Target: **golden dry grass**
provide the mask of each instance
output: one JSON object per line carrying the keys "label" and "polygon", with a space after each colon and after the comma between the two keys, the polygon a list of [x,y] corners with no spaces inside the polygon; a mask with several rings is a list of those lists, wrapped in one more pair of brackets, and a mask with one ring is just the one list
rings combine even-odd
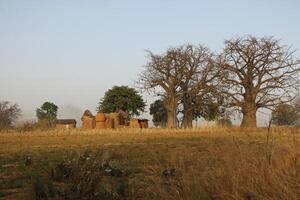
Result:
{"label": "golden dry grass", "polygon": [[[205,128],[185,130],[147,129],[92,130],[88,131],[78,130],[59,130],[22,132],[10,131],[0,133],[0,199],[63,199],[300,199],[300,166],[299,162],[300,148],[300,137],[298,130],[289,128],[255,129],[223,128],[205,127]],[[54,179],[53,173],[61,163],[67,164],[73,170],[72,178]],[[100,169],[104,163],[124,172],[121,177],[103,175]],[[175,168],[175,173],[170,176],[165,176],[162,172]]]}

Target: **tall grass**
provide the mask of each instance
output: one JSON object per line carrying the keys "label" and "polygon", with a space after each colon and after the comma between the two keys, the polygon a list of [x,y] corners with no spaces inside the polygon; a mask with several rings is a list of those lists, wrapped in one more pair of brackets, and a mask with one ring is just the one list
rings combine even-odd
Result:
{"label": "tall grass", "polygon": [[[96,130],[87,131],[78,129],[74,130],[58,130],[22,132],[18,131],[12,131],[0,133],[0,185],[0,193],[4,198],[21,199],[27,196],[28,199],[187,199],[300,199],[300,166],[299,162],[300,148],[300,138],[298,129],[282,128],[271,128],[249,129],[205,127],[204,128],[183,130],[179,129],[142,129]],[[165,173],[172,170],[172,174]],[[15,185],[19,182],[17,189]],[[14,188],[16,192],[11,192]]]}

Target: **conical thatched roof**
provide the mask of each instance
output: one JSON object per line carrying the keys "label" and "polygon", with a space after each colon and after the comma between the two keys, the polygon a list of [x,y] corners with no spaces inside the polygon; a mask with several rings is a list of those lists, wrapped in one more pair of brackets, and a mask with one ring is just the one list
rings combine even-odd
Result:
{"label": "conical thatched roof", "polygon": [[84,116],[93,117],[94,117],[92,113],[90,112],[92,111],[86,110],[85,110],[83,114],[83,118]]}

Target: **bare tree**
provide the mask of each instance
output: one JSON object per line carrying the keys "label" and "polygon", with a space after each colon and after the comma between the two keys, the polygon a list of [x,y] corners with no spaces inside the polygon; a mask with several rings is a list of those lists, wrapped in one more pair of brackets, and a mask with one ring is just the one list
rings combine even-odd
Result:
{"label": "bare tree", "polygon": [[183,115],[182,126],[185,128],[191,128],[194,117],[198,117],[196,113],[200,113],[201,108],[205,106],[206,102],[210,104],[216,93],[216,87],[218,83],[217,79],[219,75],[218,69],[214,63],[213,56],[210,52],[208,48],[201,46],[186,45],[179,48],[181,56],[185,61],[183,67],[183,78],[180,83],[180,86],[183,94],[181,100],[183,111],[182,110]]}
{"label": "bare tree", "polygon": [[252,36],[247,36],[225,41],[225,47],[223,55],[224,63],[220,65],[223,72],[222,81],[227,89],[223,94],[226,94],[231,106],[238,108],[242,112],[243,116],[241,126],[254,127],[256,126],[256,111],[261,108],[271,108],[279,104],[291,101],[291,99],[295,97],[295,92],[298,86],[297,84],[299,76],[299,60],[293,57],[294,52],[291,48],[281,45],[280,41],[270,37],[257,38]]}
{"label": "bare tree", "polygon": [[174,48],[169,48],[165,54],[161,55],[155,55],[149,51],[150,62],[146,66],[146,68],[139,78],[144,88],[147,89],[159,88],[160,92],[159,95],[163,96],[165,106],[167,110],[167,114],[168,118],[166,126],[170,128],[178,126],[176,122],[178,110],[178,104],[182,105],[183,120],[182,125],[185,127],[192,127],[192,122],[196,106],[198,107],[200,102],[200,96],[203,100],[211,91],[213,84],[217,77],[216,68],[212,61],[212,55],[208,49],[208,48],[202,46],[184,45]]}
{"label": "bare tree", "polygon": [[7,128],[8,128],[12,127],[16,120],[17,120],[21,113],[21,110],[20,110],[18,105],[16,104],[12,104],[7,101],[1,101],[0,104],[0,129]]}
{"label": "bare tree", "polygon": [[149,51],[148,52],[150,61],[146,64],[145,69],[140,76],[139,81],[143,88],[147,90],[158,88],[159,92],[157,94],[163,97],[164,101],[165,108],[167,109],[167,128],[173,128],[177,127],[177,107],[180,99],[182,95],[182,92],[180,86],[180,82],[183,77],[181,60],[179,56],[178,51],[174,48],[169,48],[165,54],[161,55],[156,55]]}

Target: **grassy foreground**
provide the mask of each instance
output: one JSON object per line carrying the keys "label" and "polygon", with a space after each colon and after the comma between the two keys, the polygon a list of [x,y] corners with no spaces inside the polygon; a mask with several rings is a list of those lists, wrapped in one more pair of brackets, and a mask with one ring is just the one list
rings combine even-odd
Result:
{"label": "grassy foreground", "polygon": [[55,130],[44,132],[6,132],[0,133],[0,199],[300,199],[300,137],[299,130],[291,129],[263,129],[241,130],[237,128],[225,129],[207,128],[187,130],[167,130],[159,129],[137,130],[132,129],[97,131],[87,131],[77,130],[69,131]]}

